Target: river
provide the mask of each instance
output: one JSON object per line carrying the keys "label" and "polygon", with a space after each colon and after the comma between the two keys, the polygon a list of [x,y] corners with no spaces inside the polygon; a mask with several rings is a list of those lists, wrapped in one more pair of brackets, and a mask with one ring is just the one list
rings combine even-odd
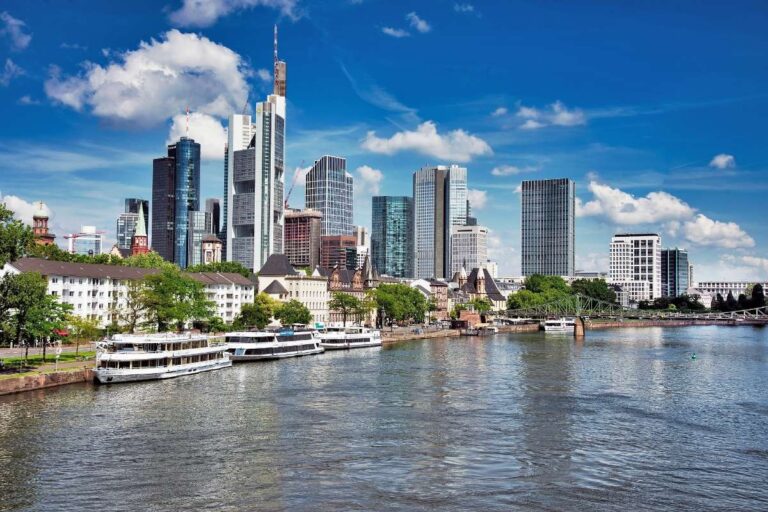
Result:
{"label": "river", "polygon": [[537,333],[408,342],[385,348],[328,353],[290,360],[236,365],[229,369],[165,381],[110,386],[74,385],[0,398],[0,510],[26,511],[329,510],[768,510],[768,329],[745,327],[691,327],[674,329],[649,328],[590,331],[582,343],[565,336]]}

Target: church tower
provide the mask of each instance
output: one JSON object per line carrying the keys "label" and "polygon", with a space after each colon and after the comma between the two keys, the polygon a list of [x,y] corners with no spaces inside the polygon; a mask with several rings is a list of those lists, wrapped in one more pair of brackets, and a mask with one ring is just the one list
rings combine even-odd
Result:
{"label": "church tower", "polygon": [[146,232],[144,212],[143,204],[139,204],[139,216],[137,221],[136,228],[131,243],[131,255],[144,254],[149,253],[148,241],[148,237]]}
{"label": "church tower", "polygon": [[46,212],[46,206],[41,200],[35,203],[36,208],[33,214],[33,234],[36,243],[40,245],[54,245],[55,235],[49,232],[48,222],[50,218]]}

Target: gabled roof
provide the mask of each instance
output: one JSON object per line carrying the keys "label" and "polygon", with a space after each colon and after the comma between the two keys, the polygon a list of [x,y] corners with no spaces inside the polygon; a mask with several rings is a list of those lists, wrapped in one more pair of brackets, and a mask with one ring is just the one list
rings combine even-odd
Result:
{"label": "gabled roof", "polygon": [[287,256],[283,254],[271,254],[265,263],[259,271],[258,275],[263,277],[268,276],[278,276],[295,275],[299,273],[291,265]]}
{"label": "gabled roof", "polygon": [[495,281],[487,270],[483,268],[474,268],[468,277],[466,283],[461,288],[462,291],[473,294],[477,294],[477,280],[482,276],[484,283],[485,291],[488,298],[494,301],[504,301],[505,299],[496,285]]}
{"label": "gabled roof", "polygon": [[188,276],[204,284],[221,284],[225,285],[234,284],[244,286],[253,286],[254,284],[251,280],[237,273],[205,272],[201,272],[199,273],[187,273]]}
{"label": "gabled roof", "polygon": [[287,294],[288,290],[277,280],[274,280],[261,292],[272,295]]}

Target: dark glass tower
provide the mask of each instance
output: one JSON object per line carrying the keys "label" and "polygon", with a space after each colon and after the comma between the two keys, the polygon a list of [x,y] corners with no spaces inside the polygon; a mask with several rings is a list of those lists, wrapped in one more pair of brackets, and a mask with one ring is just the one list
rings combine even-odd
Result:
{"label": "dark glass tower", "polygon": [[151,248],[167,261],[173,261],[174,256],[173,245],[175,210],[175,162],[173,158],[164,157],[153,160],[152,211],[152,232]]}
{"label": "dark glass tower", "polygon": [[125,198],[125,206],[124,213],[128,213],[139,214],[139,207],[143,205],[143,210],[145,217],[145,229],[148,234],[149,230],[149,201],[144,199],[136,198]]}
{"label": "dark glass tower", "polygon": [[521,197],[522,205],[522,275],[527,276],[535,274],[562,276],[573,276],[575,261],[575,183],[569,179],[523,180]]}
{"label": "dark glass tower", "polygon": [[372,225],[371,240],[372,262],[375,269],[381,274],[403,278],[413,277],[413,198],[405,196],[374,196],[372,200]]}
{"label": "dark glass tower", "polygon": [[209,215],[210,219],[209,224],[206,228],[207,232],[218,236],[220,231],[220,203],[218,198],[207,198],[205,204],[205,210]]}
{"label": "dark glass tower", "polygon": [[690,285],[689,280],[689,270],[688,251],[676,248],[674,249],[662,249],[661,254],[661,288],[663,296],[672,298],[677,297],[686,293]]}

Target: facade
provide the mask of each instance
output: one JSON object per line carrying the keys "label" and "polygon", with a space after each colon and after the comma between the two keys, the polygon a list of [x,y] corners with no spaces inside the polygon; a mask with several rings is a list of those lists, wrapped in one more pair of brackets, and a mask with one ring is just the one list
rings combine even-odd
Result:
{"label": "facade", "polygon": [[133,213],[138,214],[139,210],[142,206],[145,216],[145,232],[148,233],[150,228],[149,223],[149,213],[150,211],[149,206],[149,201],[144,199],[138,198],[126,198],[124,201],[124,213]]}
{"label": "facade", "polygon": [[521,194],[522,212],[521,234],[522,238],[522,273],[526,276],[537,274],[563,276],[573,276],[575,268],[575,184],[571,179],[562,179],[532,180],[523,181]]}
{"label": "facade", "polygon": [[[751,287],[760,281],[702,281],[697,283],[696,289],[703,294],[707,294],[714,298],[719,294],[725,299],[730,291],[735,299],[741,294],[751,295]],[[768,290],[768,282],[760,282],[764,290]]]}
{"label": "facade", "polygon": [[322,213],[312,210],[288,210],[285,215],[284,244],[284,254],[288,257],[290,264],[296,267],[306,267],[313,269],[320,264],[320,257]]}
{"label": "facade", "polygon": [[116,228],[116,246],[120,249],[130,249],[133,236],[136,230],[139,215],[136,213],[122,213],[117,217]]}
{"label": "facade", "polygon": [[48,222],[49,218],[45,204],[41,201],[35,202],[35,210],[33,214],[33,236],[36,244],[41,245],[53,245],[55,240],[55,235],[49,232]]}
{"label": "facade", "polygon": [[468,276],[463,268],[454,276],[453,281],[457,286],[457,293],[468,301],[479,299],[486,299],[491,305],[492,310],[497,311],[501,311],[506,309],[506,298],[499,289],[494,279],[486,269],[482,268],[473,268]]}
{"label": "facade", "polygon": [[630,303],[646,300],[650,301],[662,296],[661,247],[661,240],[659,234],[644,234],[618,234],[613,236],[610,246],[609,282],[620,286],[627,295]]}
{"label": "facade", "polygon": [[353,233],[353,177],[346,171],[346,158],[325,155],[316,160],[306,176],[305,193],[305,207],[322,213],[322,235],[349,235]]}
{"label": "facade", "polygon": [[484,266],[488,271],[493,278],[496,279],[498,278],[498,265],[495,261],[489,260],[487,260],[484,265]]}
{"label": "facade", "polygon": [[68,235],[64,238],[68,238],[68,250],[71,254],[88,255],[94,256],[102,254],[103,232],[97,231],[95,226],[82,226],[79,233]]}
{"label": "facade", "polygon": [[467,169],[456,165],[423,167],[413,174],[414,273],[416,278],[444,278],[450,273],[451,265],[450,260],[451,255],[450,240],[452,226],[462,226],[466,224],[468,203],[467,194]]}
{"label": "facade", "polygon": [[153,159],[152,208],[151,223],[152,227],[151,236],[151,248],[164,259],[168,261],[173,261],[174,255],[175,193],[175,159],[167,157]]}
{"label": "facade", "polygon": [[[143,279],[147,275],[159,272],[159,270],[115,265],[64,262],[34,258],[23,258],[4,266],[2,273],[37,272],[46,279],[49,294],[57,297],[58,301],[73,305],[73,314],[85,318],[97,320],[102,328],[115,322],[122,323],[126,310],[129,283]],[[215,303],[216,314],[226,322],[231,322],[240,312],[242,304],[254,302],[254,283],[237,273],[210,273],[193,273],[187,274],[204,285],[207,297]]]}
{"label": "facade", "polygon": [[174,223],[174,262],[182,268],[186,268],[189,264],[188,261],[189,249],[188,245],[190,237],[189,233],[191,212],[199,211],[200,201],[200,144],[187,137],[181,137],[177,143],[168,146],[168,157],[173,158],[175,163],[175,201],[174,210],[175,214]]}
{"label": "facade", "polygon": [[208,222],[206,226],[206,232],[210,234],[218,235],[221,229],[220,220],[220,206],[219,199],[215,198],[208,198],[205,202],[205,211],[208,216]]}
{"label": "facade", "polygon": [[320,266],[330,269],[338,265],[340,268],[346,268],[347,254],[346,250],[349,248],[356,249],[356,236],[347,234],[349,235],[337,235],[321,236]]}
{"label": "facade", "polygon": [[485,268],[487,263],[487,241],[488,229],[482,226],[474,225],[469,226],[453,226],[451,233],[451,270],[450,275],[452,276],[463,268]]}
{"label": "facade", "polygon": [[296,300],[302,303],[310,312],[315,323],[324,323],[329,320],[328,303],[330,296],[328,289],[328,279],[316,271],[309,276],[302,272],[297,272],[290,263],[285,255],[275,254],[270,256],[264,266],[258,271],[258,293],[266,293],[277,300],[284,302]]}
{"label": "facade", "polygon": [[390,276],[404,278],[413,277],[413,255],[414,247],[413,238],[414,234],[413,223],[413,198],[405,196],[373,196],[372,204],[371,260],[376,271]]}
{"label": "facade", "polygon": [[209,212],[193,211],[188,212],[189,218],[188,237],[187,246],[188,250],[187,259],[187,266],[200,265],[203,261],[203,251],[202,246],[203,240],[208,233],[207,229],[210,227],[210,216]]}
{"label": "facade", "polygon": [[222,260],[222,242],[215,234],[207,234],[202,240],[202,263],[208,265],[206,264],[220,263]]}
{"label": "facade", "polygon": [[677,297],[686,293],[688,288],[692,286],[689,280],[690,269],[687,250],[677,249],[662,249],[661,254],[661,276],[662,296],[667,297]]}

